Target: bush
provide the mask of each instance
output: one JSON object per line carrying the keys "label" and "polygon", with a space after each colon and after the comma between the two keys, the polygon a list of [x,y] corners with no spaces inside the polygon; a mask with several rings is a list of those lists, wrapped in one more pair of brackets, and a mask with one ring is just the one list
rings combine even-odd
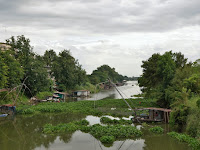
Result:
{"label": "bush", "polygon": [[113,136],[102,136],[100,139],[100,140],[102,143],[111,144],[115,141],[115,137]]}
{"label": "bush", "polygon": [[40,92],[36,95],[37,99],[42,99],[40,100],[45,99],[46,99],[47,96],[52,96],[54,94],[51,92]]}
{"label": "bush", "polygon": [[200,108],[200,99],[198,99],[196,103],[197,107]]}
{"label": "bush", "polygon": [[164,132],[164,129],[158,126],[156,126],[149,129],[150,132],[151,130],[151,132],[160,134]]}
{"label": "bush", "polygon": [[180,104],[180,105],[174,108],[173,109],[170,115],[170,124],[174,125],[178,125],[179,127],[185,125],[186,125],[187,117],[189,113],[189,107],[185,106],[184,104]]}

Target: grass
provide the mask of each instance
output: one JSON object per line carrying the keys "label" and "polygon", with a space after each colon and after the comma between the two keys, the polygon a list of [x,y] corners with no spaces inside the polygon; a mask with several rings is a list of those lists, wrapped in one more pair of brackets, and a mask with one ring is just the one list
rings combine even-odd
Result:
{"label": "grass", "polygon": [[200,148],[200,141],[196,139],[189,136],[189,135],[177,133],[175,132],[171,132],[169,133],[168,134],[168,135],[176,139],[181,142],[185,142],[188,143],[189,146],[194,150],[199,150]]}

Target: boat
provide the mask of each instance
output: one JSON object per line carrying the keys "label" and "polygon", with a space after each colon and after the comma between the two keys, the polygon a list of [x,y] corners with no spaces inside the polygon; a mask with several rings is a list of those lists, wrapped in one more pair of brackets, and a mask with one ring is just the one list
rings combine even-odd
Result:
{"label": "boat", "polygon": [[0,114],[0,117],[4,117],[8,116],[8,114]]}

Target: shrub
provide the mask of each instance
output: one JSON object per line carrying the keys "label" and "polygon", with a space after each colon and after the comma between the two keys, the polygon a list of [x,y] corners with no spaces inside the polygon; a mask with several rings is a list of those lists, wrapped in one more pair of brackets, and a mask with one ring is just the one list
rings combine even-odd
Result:
{"label": "shrub", "polygon": [[197,107],[200,108],[200,100],[199,98],[196,102]]}
{"label": "shrub", "polygon": [[160,134],[164,132],[164,129],[158,126],[156,126],[149,129],[150,132],[151,130],[151,132]]}

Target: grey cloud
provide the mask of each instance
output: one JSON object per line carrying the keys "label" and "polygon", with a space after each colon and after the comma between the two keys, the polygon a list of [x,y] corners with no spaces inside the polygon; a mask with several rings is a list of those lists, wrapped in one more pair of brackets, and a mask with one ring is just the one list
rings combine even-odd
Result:
{"label": "grey cloud", "polygon": [[104,34],[109,34],[127,32],[160,32],[177,29],[181,27],[195,25],[200,24],[200,9],[198,8],[200,4],[200,0],[179,0],[175,1],[169,0],[168,1],[152,0],[114,0],[116,1],[108,0],[100,0],[96,1],[90,0],[70,0],[65,1],[63,0],[55,1],[51,0],[39,1],[28,0],[30,1],[20,0],[10,0],[8,1],[4,0],[0,0],[0,16],[2,19],[2,24],[9,26],[31,26],[37,29],[43,29],[47,28],[52,29],[58,28],[62,29],[64,35],[68,31],[75,31],[79,30],[81,35],[82,32],[87,32],[91,34],[101,33]]}

